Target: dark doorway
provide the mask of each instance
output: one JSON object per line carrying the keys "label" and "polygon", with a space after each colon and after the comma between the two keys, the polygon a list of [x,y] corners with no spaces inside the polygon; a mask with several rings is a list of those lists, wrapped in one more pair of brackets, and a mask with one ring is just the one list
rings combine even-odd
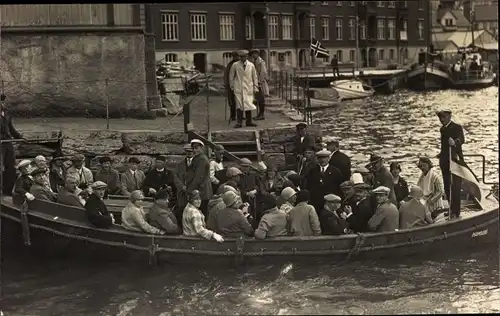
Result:
{"label": "dark doorway", "polygon": [[195,53],[193,57],[193,62],[195,69],[202,73],[206,73],[206,54],[204,53]]}
{"label": "dark doorway", "polygon": [[376,67],[377,65],[377,50],[374,48],[370,48],[368,53],[369,57],[368,56],[369,67]]}
{"label": "dark doorway", "polygon": [[364,49],[361,49],[361,58],[360,63],[362,68],[368,67],[367,53],[366,49],[362,48]]}
{"label": "dark doorway", "polygon": [[262,12],[258,11],[253,14],[254,39],[265,39],[266,35],[266,27],[267,23],[264,19],[264,15]]}
{"label": "dark doorway", "polygon": [[306,64],[306,54],[304,49],[301,49],[299,52],[299,67],[301,68],[305,68]]}

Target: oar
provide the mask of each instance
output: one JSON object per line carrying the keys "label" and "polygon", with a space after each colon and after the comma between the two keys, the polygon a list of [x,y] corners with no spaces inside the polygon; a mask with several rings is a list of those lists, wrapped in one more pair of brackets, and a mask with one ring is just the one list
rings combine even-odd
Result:
{"label": "oar", "polygon": [[46,142],[50,142],[59,141],[63,138],[59,137],[61,138],[51,138],[31,139],[11,139],[1,140],[0,143],[28,143],[32,144]]}

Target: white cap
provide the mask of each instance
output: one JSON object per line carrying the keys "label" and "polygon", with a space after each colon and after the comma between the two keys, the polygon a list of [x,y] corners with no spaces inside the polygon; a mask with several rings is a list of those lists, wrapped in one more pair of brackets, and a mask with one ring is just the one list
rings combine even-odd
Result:
{"label": "white cap", "polygon": [[359,173],[353,173],[351,176],[350,180],[352,181],[353,185],[360,184],[364,183],[362,175]]}
{"label": "white cap", "polygon": [[194,139],[190,141],[191,146],[195,144],[200,144],[198,145],[204,146],[204,144],[201,140],[197,139]]}
{"label": "white cap", "polygon": [[17,168],[18,169],[22,168],[23,167],[27,166],[31,164],[31,161],[26,159],[24,160],[22,160],[18,163]]}
{"label": "white cap", "polygon": [[281,193],[281,198],[282,198],[287,201],[297,193],[294,189],[290,187],[287,187],[283,189]]}
{"label": "white cap", "polygon": [[43,155],[39,155],[35,157],[35,160],[40,161],[45,161],[45,162],[47,161],[45,157]]}
{"label": "white cap", "polygon": [[324,196],[324,200],[330,202],[340,202],[343,200],[340,197],[334,194],[329,194]]}
{"label": "white cap", "polygon": [[331,155],[331,152],[329,150],[323,149],[321,150],[317,152],[316,151],[316,156],[321,157],[327,157]]}
{"label": "white cap", "polygon": [[389,194],[391,191],[392,190],[387,187],[383,186],[380,186],[378,187],[373,190],[372,189],[372,193],[377,194]]}

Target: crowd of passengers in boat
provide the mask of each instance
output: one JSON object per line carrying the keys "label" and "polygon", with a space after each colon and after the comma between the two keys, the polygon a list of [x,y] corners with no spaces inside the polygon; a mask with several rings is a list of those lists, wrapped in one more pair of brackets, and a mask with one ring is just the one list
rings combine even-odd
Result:
{"label": "crowd of passengers in boat", "polygon": [[[184,146],[185,157],[174,170],[166,169],[164,158],[158,156],[153,167],[145,173],[138,169],[139,161],[136,157],[129,158],[126,171],[121,174],[111,166],[111,157],[100,158],[100,169],[94,174],[84,164],[84,155],[76,155],[70,158],[54,157],[49,161],[41,155],[32,160],[22,160],[17,166],[19,173],[13,192],[13,202],[18,205],[36,199],[84,208],[90,225],[106,230],[118,224],[105,203],[107,194],[118,194],[128,197],[129,202],[122,211],[120,225],[127,230],[152,234],[180,234],[211,239],[221,242],[226,238],[245,236],[261,239],[280,236],[304,236],[337,235],[366,232],[387,232],[431,224],[443,210],[444,187],[441,178],[430,160],[424,156],[417,161],[422,173],[416,185],[410,187],[400,175],[401,165],[395,161],[387,168],[382,157],[372,153],[369,163],[365,167],[352,168],[350,158],[339,150],[339,142],[334,141],[316,149],[315,138],[307,133],[307,125],[301,122],[297,127],[294,152],[297,158],[297,169],[281,177],[272,164],[263,159],[255,167],[249,159],[241,159],[238,167],[226,167],[223,159],[224,147],[215,146],[213,159],[206,157],[204,143],[196,138]],[[153,197],[152,207],[145,207],[144,197]]]}

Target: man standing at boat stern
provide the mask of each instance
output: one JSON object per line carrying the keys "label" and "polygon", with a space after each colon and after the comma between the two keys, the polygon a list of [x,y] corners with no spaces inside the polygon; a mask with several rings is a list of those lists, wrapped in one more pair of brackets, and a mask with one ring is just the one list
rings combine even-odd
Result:
{"label": "man standing at boat stern", "polygon": [[450,156],[455,161],[463,161],[464,157],[463,156],[462,145],[464,144],[465,140],[464,134],[462,126],[450,120],[452,113],[450,110],[441,110],[436,113],[442,125],[440,129],[441,139],[441,150],[439,156],[440,167],[442,172],[444,186],[446,197],[450,205],[450,219],[456,218],[460,217],[461,197],[460,199],[462,179],[459,177],[451,174],[450,167]]}
{"label": "man standing at boat stern", "polygon": [[227,101],[229,106],[230,112],[230,120],[235,122],[236,118],[236,107],[234,91],[231,89],[229,77],[230,71],[233,64],[239,60],[238,52],[233,50],[232,55],[233,59],[227,64],[225,69],[224,76],[224,82],[227,95]]}
{"label": "man standing at boat stern", "polygon": [[[2,166],[3,178],[3,186],[1,189],[3,190],[3,194],[11,196],[15,181],[16,181],[16,166],[15,153],[13,143],[2,143],[1,146],[1,153],[3,156],[3,162],[4,166]],[[6,95],[2,94],[0,98],[1,104],[1,115],[0,120],[1,136],[0,140],[21,139],[22,135],[15,129],[12,123],[12,119],[10,115],[8,115],[5,101],[6,99]]]}
{"label": "man standing at boat stern", "polygon": [[267,82],[268,78],[268,72],[267,68],[266,63],[260,56],[260,49],[253,49],[251,52],[256,70],[257,74],[259,88],[256,94],[256,99],[258,107],[258,115],[253,119],[258,120],[264,120],[265,104],[265,97],[269,95],[269,87]]}
{"label": "man standing at boat stern", "polygon": [[259,89],[258,84],[257,72],[253,63],[247,60],[248,52],[249,51],[243,50],[238,52],[240,59],[240,61],[234,63],[230,69],[229,80],[231,90],[234,91],[237,110],[237,123],[234,128],[242,128],[243,114],[245,113],[247,127],[253,127],[258,126],[252,122],[251,111],[256,110],[254,103],[254,98]]}
{"label": "man standing at boat stern", "polygon": [[201,202],[200,211],[206,216],[208,216],[208,202],[212,196],[212,185],[210,179],[210,164],[208,159],[204,152],[204,143],[198,139],[193,139],[190,143],[193,149],[194,156],[191,161],[191,164],[187,170],[186,179],[186,191],[188,192],[199,191]]}

